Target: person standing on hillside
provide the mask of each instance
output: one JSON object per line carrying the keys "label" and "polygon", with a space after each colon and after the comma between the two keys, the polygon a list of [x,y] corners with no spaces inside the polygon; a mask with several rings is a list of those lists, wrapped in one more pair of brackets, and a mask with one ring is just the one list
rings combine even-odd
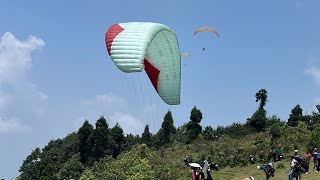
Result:
{"label": "person standing on hillside", "polygon": [[196,169],[196,173],[195,180],[204,180],[204,173],[202,171],[201,167],[199,167]]}
{"label": "person standing on hillside", "polygon": [[310,161],[312,157],[311,153],[308,151],[307,150],[305,157],[305,166],[306,174],[308,174],[309,169]]}
{"label": "person standing on hillside", "polygon": [[301,157],[298,153],[298,150],[296,148],[294,151],[294,154],[291,156],[296,157],[302,158]]}
{"label": "person standing on hillside", "polygon": [[320,172],[320,159],[319,161],[320,157],[320,154],[319,151],[316,157],[317,157],[317,167],[316,168],[317,172]]}
{"label": "person standing on hillside", "polygon": [[318,165],[318,159],[317,154],[318,156],[317,148],[314,148],[313,152],[312,153],[314,165],[313,168],[315,171]]}

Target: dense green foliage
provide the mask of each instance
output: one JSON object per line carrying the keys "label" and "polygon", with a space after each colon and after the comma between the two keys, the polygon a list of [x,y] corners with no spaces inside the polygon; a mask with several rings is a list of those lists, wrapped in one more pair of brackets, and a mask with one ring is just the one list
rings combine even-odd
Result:
{"label": "dense green foliage", "polygon": [[191,110],[190,121],[176,128],[174,122],[171,111],[168,111],[164,117],[162,125],[158,132],[154,134],[150,133],[148,124],[141,135],[125,134],[119,124],[111,128],[104,117],[100,117],[93,127],[86,119],[77,132],[73,132],[62,139],[51,140],[43,149],[37,148],[30,153],[23,162],[19,170],[21,174],[17,179],[22,180],[80,179],[85,180],[110,179],[190,179],[190,171],[183,161],[184,157],[188,156],[195,162],[202,162],[206,157],[219,164],[220,168],[249,165],[249,154],[256,156],[258,162],[264,163],[269,160],[268,150],[281,146],[288,155],[296,148],[303,150],[319,147],[320,131],[320,105],[316,106],[319,111],[303,116],[301,107],[297,104],[292,110],[287,123],[276,116],[268,117],[265,108],[267,100],[267,91],[262,89],[256,93],[256,102],[260,101],[259,107],[245,123],[235,123],[225,126],[207,126],[203,128],[200,124],[202,119],[202,111],[196,107]]}

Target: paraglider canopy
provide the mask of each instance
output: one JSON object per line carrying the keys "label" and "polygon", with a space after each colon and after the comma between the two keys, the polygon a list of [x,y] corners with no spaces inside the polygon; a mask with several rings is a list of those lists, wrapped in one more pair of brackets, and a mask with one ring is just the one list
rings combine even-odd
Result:
{"label": "paraglider canopy", "polygon": [[179,56],[185,57],[183,56],[191,56],[191,54],[189,53],[183,53]]}
{"label": "paraglider canopy", "polygon": [[174,32],[168,27],[162,24],[149,22],[129,22],[127,23],[120,23],[112,25],[106,32],[105,40],[108,53],[116,66],[122,71],[127,73],[138,72],[145,70],[154,88],[164,102],[170,105],[175,105],[180,104],[181,74],[181,57],[177,38]]}
{"label": "paraglider canopy", "polygon": [[215,33],[219,38],[219,35],[218,31],[212,28],[208,27],[200,27],[202,28],[198,28],[194,33],[194,35],[195,35],[200,32],[207,31]]}

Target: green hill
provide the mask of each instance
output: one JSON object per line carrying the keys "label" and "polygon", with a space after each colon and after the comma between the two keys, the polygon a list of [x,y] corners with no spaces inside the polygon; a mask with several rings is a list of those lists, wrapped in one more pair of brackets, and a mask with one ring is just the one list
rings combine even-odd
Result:
{"label": "green hill", "polygon": [[[290,164],[290,156],[296,148],[302,157],[307,151],[311,151],[315,147],[319,148],[320,130],[320,113],[313,112],[309,115],[302,115],[302,110],[299,105],[295,106],[289,116],[288,123],[275,116],[268,117],[264,107],[266,103],[266,90],[260,90],[256,95],[260,105],[256,112],[244,123],[234,123],[230,125],[213,127],[209,126],[203,128],[200,124],[202,119],[202,112],[195,107],[191,110],[190,120],[176,129],[170,110],[165,116],[161,127],[156,134],[150,133],[148,124],[141,135],[124,134],[119,124],[110,127],[105,118],[101,117],[95,122],[95,127],[86,120],[77,132],[73,132],[62,139],[51,140],[45,147],[35,149],[23,162],[19,170],[21,174],[17,179],[22,180],[63,180],[67,179],[94,180],[114,179],[123,180],[157,179],[164,180],[184,180],[191,179],[190,167],[183,161],[186,157],[193,162],[201,163],[206,158],[218,165],[220,170],[213,173],[214,179],[229,180],[241,179],[252,176],[257,180],[264,179],[264,172],[255,167],[270,161],[270,150],[273,151],[277,148],[282,147],[284,152],[284,160],[275,163],[276,171],[274,179],[286,179]],[[320,179],[317,172],[312,170],[313,165],[311,161],[310,175],[303,175],[303,179]],[[257,162],[253,165],[249,163],[249,155],[255,155]],[[316,106],[320,112],[320,106]]]}

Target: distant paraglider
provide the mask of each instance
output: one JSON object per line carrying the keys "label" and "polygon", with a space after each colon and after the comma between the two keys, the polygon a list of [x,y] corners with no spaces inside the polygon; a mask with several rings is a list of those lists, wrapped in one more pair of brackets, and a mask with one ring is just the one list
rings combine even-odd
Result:
{"label": "distant paraglider", "polygon": [[179,56],[183,57],[187,56],[191,56],[191,54],[189,53],[183,53]]}
{"label": "distant paraglider", "polygon": [[[219,35],[218,31],[212,28],[208,27],[202,27],[198,29],[194,32],[194,35],[198,34],[200,32],[207,31],[212,32],[217,35],[218,38],[219,36]],[[201,49],[204,51],[205,49],[206,48]]]}
{"label": "distant paraglider", "polygon": [[208,31],[215,33],[219,38],[219,34],[218,31],[212,28],[208,27],[204,27],[197,29],[194,33],[194,35],[198,34],[199,32]]}

